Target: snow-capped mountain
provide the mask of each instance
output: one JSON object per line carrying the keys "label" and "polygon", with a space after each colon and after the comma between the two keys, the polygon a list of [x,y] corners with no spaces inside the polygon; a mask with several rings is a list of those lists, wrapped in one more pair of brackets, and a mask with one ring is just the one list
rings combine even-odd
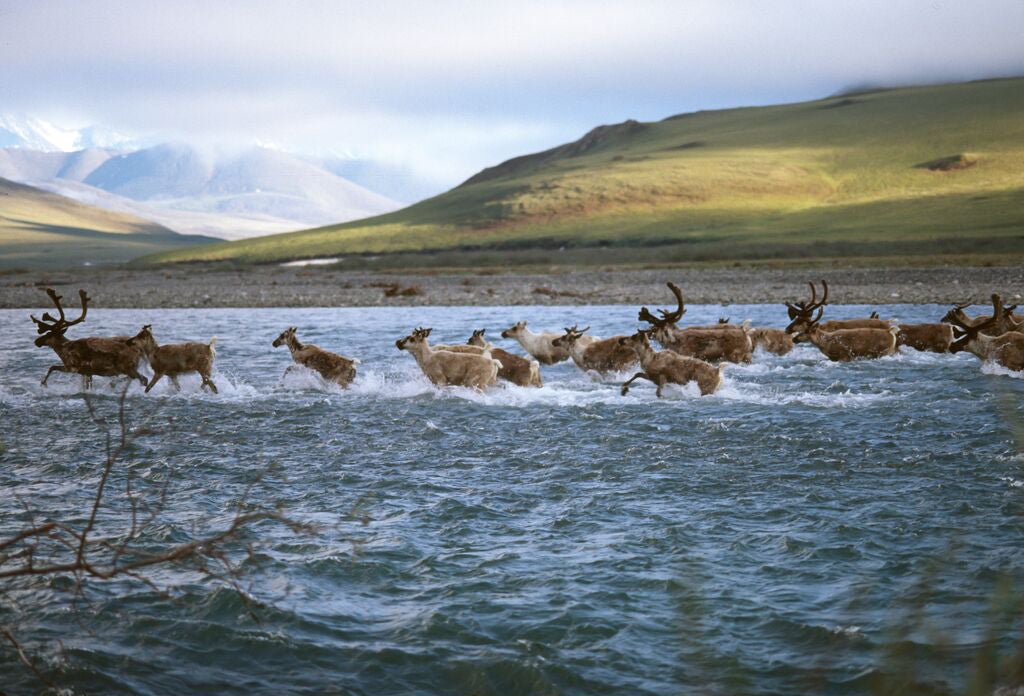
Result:
{"label": "snow-capped mountain", "polygon": [[68,152],[91,148],[104,148],[125,150],[138,148],[146,144],[141,140],[110,129],[97,126],[75,129],[64,128],[42,119],[11,114],[0,114],[0,148],[13,148],[47,152]]}

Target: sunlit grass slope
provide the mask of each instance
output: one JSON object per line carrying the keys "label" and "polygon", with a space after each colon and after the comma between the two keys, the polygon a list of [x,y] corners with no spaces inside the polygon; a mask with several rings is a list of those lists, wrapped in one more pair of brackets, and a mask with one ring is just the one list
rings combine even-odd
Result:
{"label": "sunlit grass slope", "polygon": [[481,172],[453,190],[391,214],[328,227],[237,242],[177,250],[144,260],[148,262],[236,260],[242,262],[266,262],[307,257],[468,250],[594,247],[613,263],[618,250],[630,249],[631,258],[678,261],[743,258],[784,258],[1024,252],[1024,78],[866,92],[797,104],[685,114],[654,123],[629,122],[596,128],[579,140],[542,153],[517,158]]}
{"label": "sunlit grass slope", "polygon": [[87,264],[105,264],[123,262],[140,255],[208,242],[210,238],[181,236],[157,224],[130,215],[104,210],[79,203],[67,198],[0,178],[0,269],[23,268],[63,268]]}

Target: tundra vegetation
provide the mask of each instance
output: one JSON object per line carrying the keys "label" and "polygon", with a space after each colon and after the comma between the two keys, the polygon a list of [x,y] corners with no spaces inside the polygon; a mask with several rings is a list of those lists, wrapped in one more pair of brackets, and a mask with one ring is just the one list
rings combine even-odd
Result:
{"label": "tundra vegetation", "polygon": [[[368,267],[415,265],[478,267],[482,265],[585,263],[608,265],[759,259],[789,260],[856,257],[902,262],[920,256],[962,264],[965,254],[989,254],[1005,263],[1019,262],[1024,246],[1018,231],[1024,222],[1024,119],[1024,77],[875,91],[786,105],[696,112],[649,123],[628,122],[595,128],[575,142],[489,167],[446,193],[386,215],[321,228],[237,242],[212,244],[172,251],[138,260],[143,265],[198,261],[261,263],[320,257],[345,257],[345,263]],[[972,163],[967,167],[933,164],[945,159]]]}

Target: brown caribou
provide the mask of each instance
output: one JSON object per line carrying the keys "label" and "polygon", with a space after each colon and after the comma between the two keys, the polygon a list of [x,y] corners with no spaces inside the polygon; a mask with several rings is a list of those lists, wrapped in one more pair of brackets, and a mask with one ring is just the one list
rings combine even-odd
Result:
{"label": "brown caribou", "polygon": [[585,334],[589,326],[579,330],[576,325],[566,328],[566,333],[553,341],[553,346],[566,348],[576,366],[585,371],[594,371],[602,374],[623,371],[638,363],[636,352],[618,341],[626,336],[618,336],[602,339]]}
{"label": "brown caribou", "polygon": [[272,342],[272,346],[276,348],[286,344],[290,352],[293,362],[285,371],[285,375],[298,364],[320,374],[323,379],[333,382],[343,387],[347,387],[354,379],[356,375],[356,367],[359,363],[358,359],[350,358],[325,350],[313,344],[304,344],[296,337],[297,327],[292,326],[286,329]]}
{"label": "brown caribou", "polygon": [[[821,301],[817,300],[817,292],[814,283],[807,282],[811,289],[811,298],[805,302],[785,303],[791,323],[785,329],[786,333],[797,334],[805,331],[815,311],[827,305],[829,292],[827,281],[822,280],[823,294]],[[877,312],[872,312],[871,317],[843,320],[829,320],[820,325],[820,329],[827,332],[844,329],[877,329],[888,330],[891,323],[878,317]]]}
{"label": "brown caribou", "polygon": [[462,386],[473,387],[481,390],[495,383],[501,363],[491,357],[486,350],[483,354],[465,353],[431,349],[427,339],[432,329],[428,328],[417,328],[409,335],[396,341],[396,347],[412,354],[423,372],[433,384],[440,386]]}
{"label": "brown caribou", "polygon": [[983,331],[988,335],[998,336],[1010,331],[1024,331],[1024,318],[1013,313],[1017,305],[1008,306],[1004,305],[999,294],[993,293],[991,297],[994,312],[990,315],[981,315],[974,317],[968,317],[964,311],[971,303],[957,304],[944,315],[941,321],[957,325],[977,326],[992,319],[996,319]]}
{"label": "brown caribou", "polygon": [[553,345],[554,340],[558,339],[562,334],[551,332],[534,333],[528,329],[526,321],[520,321],[500,333],[503,338],[510,338],[516,340],[527,353],[544,365],[553,365],[569,359],[569,352],[566,348]]}
{"label": "brown caribou", "polygon": [[486,329],[480,329],[474,331],[471,337],[468,341],[468,345],[489,350],[493,358],[502,363],[498,373],[498,377],[519,386],[543,386],[538,361],[528,359],[493,346],[484,337]]}
{"label": "brown caribou", "polygon": [[748,324],[737,326],[726,322],[711,326],[679,328],[676,325],[686,311],[681,289],[670,281],[667,285],[677,300],[677,308],[673,311],[659,309],[660,319],[656,317],[645,307],[641,308],[638,318],[652,325],[651,337],[666,348],[680,354],[710,362],[726,361],[736,363],[748,363],[752,360],[753,347]]}
{"label": "brown caribou", "polygon": [[764,327],[751,329],[749,334],[754,350],[760,348],[767,352],[777,355],[787,355],[795,346],[792,336],[783,329]]}
{"label": "brown caribou", "polygon": [[[174,386],[180,391],[178,376],[196,371],[202,379],[201,389],[207,387],[215,394],[219,392],[211,377],[216,354],[216,337],[212,337],[209,343],[190,342],[178,344],[168,344],[147,348],[146,356],[155,374],[146,386],[145,392],[148,393],[162,377],[166,376],[170,378]],[[130,345],[137,340],[133,338],[128,341]]]}
{"label": "brown caribou", "polygon": [[85,389],[91,387],[93,376],[126,376],[132,379],[137,379],[145,386],[148,380],[138,371],[138,365],[148,348],[155,345],[149,324],[145,326],[133,337],[92,337],[70,340],[65,337],[67,329],[86,320],[89,299],[85,290],[80,290],[81,315],[76,319],[68,320],[61,304],[62,297],[51,288],[45,290],[60,315],[56,318],[45,312],[40,320],[30,315],[40,335],[35,341],[35,346],[49,346],[61,360],[63,364],[51,366],[42,380],[44,387],[53,372],[62,372],[82,375]]}
{"label": "brown caribou", "polygon": [[629,385],[637,379],[646,379],[656,384],[656,396],[660,398],[665,384],[675,384],[684,385],[690,382],[696,382],[702,395],[713,394],[722,383],[722,366],[716,367],[702,360],[682,355],[670,350],[654,351],[648,338],[651,329],[639,331],[631,336],[618,339],[621,346],[635,352],[638,357],[641,370],[622,385],[620,394],[625,395],[629,392]]}
{"label": "brown caribou", "polygon": [[954,339],[953,327],[948,323],[936,323],[906,324],[898,324],[897,346],[907,346],[916,350],[925,352],[944,353],[949,351]]}
{"label": "brown caribou", "polygon": [[[984,362],[994,362],[1008,369],[1016,371],[1024,370],[1024,333],[1016,331],[1008,331],[996,336],[990,333],[999,321],[999,310],[995,309],[994,315],[985,321],[971,325],[956,318],[951,319],[958,335],[949,352],[967,351],[978,357]],[[998,296],[993,296],[994,306],[998,303]]]}
{"label": "brown caribou", "polygon": [[873,328],[849,328],[824,331],[819,323],[824,310],[824,306],[818,306],[817,315],[804,324],[804,329],[793,337],[796,343],[808,342],[813,344],[827,357],[833,361],[849,361],[857,359],[873,359],[897,353],[897,341],[898,327],[889,325],[887,329]]}

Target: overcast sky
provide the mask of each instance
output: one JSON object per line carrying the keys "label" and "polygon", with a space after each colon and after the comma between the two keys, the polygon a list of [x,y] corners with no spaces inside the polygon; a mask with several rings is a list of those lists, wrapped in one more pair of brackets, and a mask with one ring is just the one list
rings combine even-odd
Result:
{"label": "overcast sky", "polygon": [[0,0],[0,111],[36,115],[73,127],[94,123],[129,132],[207,143],[245,144],[258,140],[298,151],[342,153],[408,165],[442,189],[497,161],[571,140],[595,125],[632,118],[651,120],[686,111],[817,98],[855,84],[902,84],[1024,74],[1024,0],[802,0],[545,1],[298,1]]}

